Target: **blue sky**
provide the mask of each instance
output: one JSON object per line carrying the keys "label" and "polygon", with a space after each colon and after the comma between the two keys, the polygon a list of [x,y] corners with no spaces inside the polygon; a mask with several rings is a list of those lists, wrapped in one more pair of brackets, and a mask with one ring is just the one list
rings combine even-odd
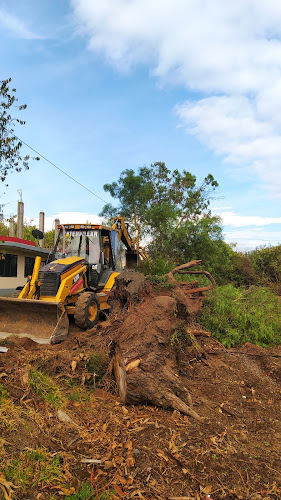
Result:
{"label": "blue sky", "polygon": [[[106,201],[111,201],[109,195],[103,191],[103,184],[116,180],[123,169],[140,167],[158,161],[165,161],[169,168],[187,169],[196,175],[199,183],[208,172],[213,174],[220,186],[212,205],[214,211],[222,216],[226,241],[237,242],[239,249],[250,249],[263,244],[276,244],[280,242],[281,154],[281,7],[279,0],[237,0],[231,3],[223,0],[118,0],[52,0],[40,2],[33,0],[0,0],[1,79],[11,77],[20,103],[27,103],[28,107],[22,114],[27,124],[23,127],[17,127],[16,132],[22,139]],[[8,175],[8,187],[0,186],[0,202],[5,204],[4,213],[7,217],[16,212],[17,189],[22,189],[26,217],[36,219],[40,210],[45,211],[49,226],[57,215],[65,222],[83,217],[94,222],[104,203],[80,187],[42,159],[38,162],[31,162],[29,171]]]}

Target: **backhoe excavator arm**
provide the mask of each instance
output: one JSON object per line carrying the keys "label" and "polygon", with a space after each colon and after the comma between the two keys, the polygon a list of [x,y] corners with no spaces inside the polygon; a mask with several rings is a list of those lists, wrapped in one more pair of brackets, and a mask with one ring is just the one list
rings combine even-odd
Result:
{"label": "backhoe excavator arm", "polygon": [[150,260],[144,248],[139,246],[139,237],[137,232],[136,238],[131,237],[128,230],[128,226],[125,222],[124,217],[115,217],[114,220],[113,229],[117,230],[119,235],[119,240],[125,245],[126,249],[126,267],[130,268],[135,266],[138,262],[139,256],[144,260]]}

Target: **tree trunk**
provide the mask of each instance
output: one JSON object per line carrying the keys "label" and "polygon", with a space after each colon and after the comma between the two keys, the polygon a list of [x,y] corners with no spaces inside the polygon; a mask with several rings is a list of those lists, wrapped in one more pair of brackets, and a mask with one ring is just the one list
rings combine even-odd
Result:
{"label": "tree trunk", "polygon": [[[201,307],[203,298],[200,289],[195,288],[190,292],[191,284],[184,281],[184,285],[175,283],[172,291],[173,297],[168,295],[156,295],[146,281],[140,278],[140,273],[127,272],[120,275],[116,281],[115,300],[119,296],[123,308],[127,309],[118,327],[114,326],[110,332],[114,347],[113,352],[113,366],[121,401],[126,404],[141,404],[150,403],[159,407],[177,410],[198,420],[202,419],[192,407],[192,399],[188,389],[184,384],[180,376],[179,358],[173,344],[173,340],[182,335],[185,340],[190,336],[196,320],[196,316]],[[187,295],[184,290],[190,290]]]}

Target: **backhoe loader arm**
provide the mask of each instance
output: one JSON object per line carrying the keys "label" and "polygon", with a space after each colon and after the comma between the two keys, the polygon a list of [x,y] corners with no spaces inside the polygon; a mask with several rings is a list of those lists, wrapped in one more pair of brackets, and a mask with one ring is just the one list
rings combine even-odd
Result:
{"label": "backhoe loader arm", "polygon": [[137,250],[136,240],[130,236],[127,225],[123,217],[115,217],[114,219],[114,223],[112,227],[113,229],[117,230],[119,234],[119,238],[126,247],[127,250],[132,251]]}
{"label": "backhoe loader arm", "polygon": [[126,267],[130,268],[134,268],[138,263],[139,257],[144,260],[149,260],[149,258],[144,247],[139,246],[139,236],[137,231],[136,235],[136,239],[131,237],[128,231],[128,226],[125,222],[124,217],[115,217],[114,220],[113,229],[118,230],[119,238],[126,247]]}

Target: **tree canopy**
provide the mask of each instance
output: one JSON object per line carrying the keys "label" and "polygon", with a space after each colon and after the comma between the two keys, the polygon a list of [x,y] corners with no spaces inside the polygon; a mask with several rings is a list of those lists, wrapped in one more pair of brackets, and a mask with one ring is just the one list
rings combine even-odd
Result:
{"label": "tree canopy", "polygon": [[111,204],[105,205],[100,215],[109,219],[118,214],[123,216],[139,231],[141,236],[148,236],[150,253],[156,256],[165,256],[165,258],[181,261],[195,256],[196,251],[201,252],[205,245],[207,251],[210,240],[222,240],[222,235],[219,217],[212,216],[209,207],[212,192],[217,188],[218,184],[211,174],[207,175],[199,185],[196,181],[196,176],[185,170],[181,172],[176,169],[172,171],[168,169],[164,162],[155,162],[149,167],[140,167],[137,172],[131,169],[124,170],[117,181],[104,185],[104,190],[110,193],[112,197],[119,201],[119,205],[115,207]]}
{"label": "tree canopy", "polygon": [[[14,126],[17,124],[24,125],[26,121],[13,116],[11,108],[15,108],[20,111],[26,109],[27,104],[17,105],[17,99],[15,96],[16,91],[15,87],[10,90],[9,85],[11,82],[11,78],[4,80],[0,80],[0,178],[2,182],[4,182],[9,172],[14,171],[19,172],[23,169],[29,169],[29,155],[21,155],[22,142],[18,138],[13,135],[14,131]],[[32,159],[40,160],[38,156]]]}

